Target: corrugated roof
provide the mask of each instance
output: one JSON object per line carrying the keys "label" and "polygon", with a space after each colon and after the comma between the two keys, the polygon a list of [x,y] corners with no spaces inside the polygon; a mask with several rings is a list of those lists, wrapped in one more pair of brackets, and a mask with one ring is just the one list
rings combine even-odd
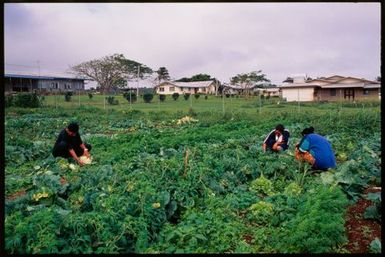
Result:
{"label": "corrugated roof", "polygon": [[350,83],[346,84],[340,83],[334,83],[332,84],[322,85],[321,88],[360,88],[364,87],[364,83]]}
{"label": "corrugated roof", "polygon": [[[282,85],[278,87],[283,88],[294,88],[311,87],[332,88],[351,88],[355,87],[357,88],[361,87],[362,88],[369,83],[373,86],[369,87],[366,88],[375,88],[374,84],[379,84],[378,88],[381,84],[377,82],[359,78],[351,77],[345,77],[337,75],[333,75],[333,76],[326,78],[322,78],[311,80],[305,83],[285,83]],[[359,81],[361,82],[353,83],[348,83],[344,84],[339,82],[346,80],[347,79],[354,79]],[[322,84],[315,84],[313,83],[317,81],[328,82],[328,84],[320,85]]]}
{"label": "corrugated roof", "polygon": [[4,77],[9,78],[18,78],[35,79],[43,79],[50,80],[59,79],[76,80],[85,80],[84,78],[68,77],[49,76],[43,76],[27,74],[4,74]]}
{"label": "corrugated roof", "polygon": [[185,82],[179,82],[171,81],[163,82],[156,86],[159,86],[166,83],[171,84],[178,87],[185,88],[198,88],[207,87],[211,85],[211,84],[215,82],[213,81],[209,80],[211,81],[203,81]]}

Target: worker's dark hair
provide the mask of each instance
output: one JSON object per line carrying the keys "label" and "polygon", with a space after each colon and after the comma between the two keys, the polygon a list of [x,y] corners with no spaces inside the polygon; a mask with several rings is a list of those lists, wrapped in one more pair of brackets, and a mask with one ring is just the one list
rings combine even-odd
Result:
{"label": "worker's dark hair", "polygon": [[302,136],[309,134],[314,133],[314,127],[310,126],[309,128],[306,128],[301,132]]}
{"label": "worker's dark hair", "polygon": [[283,125],[282,124],[278,124],[275,128],[277,130],[281,132],[281,134],[284,130],[285,129]]}
{"label": "worker's dark hair", "polygon": [[79,125],[75,122],[71,122],[68,126],[67,128],[72,132],[77,133],[79,130]]}

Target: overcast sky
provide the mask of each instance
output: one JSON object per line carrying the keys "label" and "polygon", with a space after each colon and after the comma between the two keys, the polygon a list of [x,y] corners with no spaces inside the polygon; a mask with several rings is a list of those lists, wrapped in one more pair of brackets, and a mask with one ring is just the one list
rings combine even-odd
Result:
{"label": "overcast sky", "polygon": [[295,74],[306,74],[311,77],[338,75],[373,79],[380,75],[380,3],[103,3],[99,4],[77,3],[8,3],[4,5],[5,20],[4,24],[5,64],[6,72],[17,70],[37,70],[39,60],[41,72],[64,72],[70,66],[86,61],[121,52],[127,58],[143,63],[155,70],[162,66],[166,67],[173,79],[205,73],[217,78],[222,82],[228,82],[230,78],[238,74],[260,70],[275,84],[281,84],[286,77]]}

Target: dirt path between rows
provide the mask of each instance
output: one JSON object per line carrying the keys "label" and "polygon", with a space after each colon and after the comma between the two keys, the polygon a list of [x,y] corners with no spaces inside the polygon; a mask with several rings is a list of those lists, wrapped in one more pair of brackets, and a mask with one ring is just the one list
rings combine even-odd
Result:
{"label": "dirt path between rows", "polygon": [[[347,212],[345,227],[347,232],[347,236],[349,241],[346,247],[349,252],[354,253],[370,253],[370,244],[377,236],[382,242],[381,235],[381,224],[375,220],[364,219],[364,213],[367,207],[374,204],[373,202],[364,198],[359,200],[355,204],[348,207]],[[364,195],[367,195],[369,193],[380,192],[382,189],[374,188],[370,188],[364,191]]]}

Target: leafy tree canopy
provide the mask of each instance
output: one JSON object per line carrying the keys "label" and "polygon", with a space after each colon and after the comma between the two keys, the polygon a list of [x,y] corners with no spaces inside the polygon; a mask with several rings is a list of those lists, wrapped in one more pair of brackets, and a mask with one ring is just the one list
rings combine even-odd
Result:
{"label": "leafy tree canopy", "polygon": [[255,86],[259,87],[263,87],[262,86],[261,82],[270,82],[270,80],[265,77],[267,75],[263,74],[261,70],[257,71],[253,71],[249,73],[238,74],[230,79],[230,83],[233,85],[237,85],[243,88],[251,88]]}
{"label": "leafy tree canopy", "polygon": [[148,74],[153,73],[152,69],[136,61],[125,58],[123,54],[113,54],[113,55],[102,57],[102,58],[84,62],[71,67],[71,71],[76,74],[93,80],[97,82],[102,90],[108,90],[112,88],[121,87],[126,85],[126,81],[132,79],[136,77],[144,78]]}
{"label": "leafy tree canopy", "polygon": [[203,81],[212,80],[216,80],[216,79],[211,77],[210,75],[206,74],[198,74],[194,75],[190,78],[188,78],[184,77],[178,80],[175,81],[179,82],[186,82]]}

